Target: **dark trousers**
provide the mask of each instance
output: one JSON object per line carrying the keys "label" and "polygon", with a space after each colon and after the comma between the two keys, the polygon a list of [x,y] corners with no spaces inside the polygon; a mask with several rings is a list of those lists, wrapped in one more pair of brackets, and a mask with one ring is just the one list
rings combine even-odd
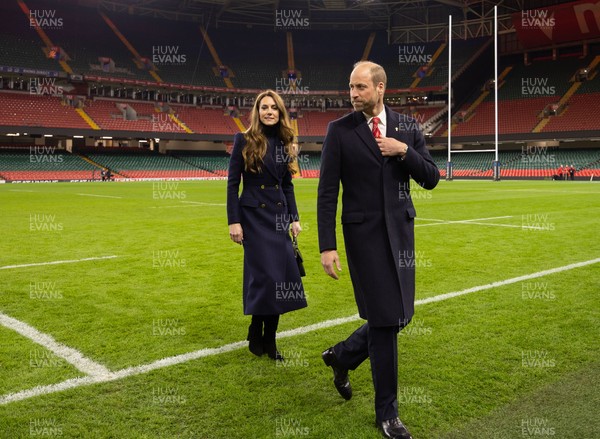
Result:
{"label": "dark trousers", "polygon": [[398,362],[397,337],[399,330],[399,326],[385,327],[371,327],[366,323],[349,336],[346,340],[341,342],[334,346],[334,350],[337,360],[338,367],[354,371],[365,359],[370,358],[375,394],[375,406],[376,420],[379,422],[397,417],[398,413],[397,391],[398,387]]}

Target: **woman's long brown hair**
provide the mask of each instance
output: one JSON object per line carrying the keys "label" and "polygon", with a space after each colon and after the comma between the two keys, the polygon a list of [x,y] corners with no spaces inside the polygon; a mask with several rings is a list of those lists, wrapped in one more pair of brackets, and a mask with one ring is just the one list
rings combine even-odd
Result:
{"label": "woman's long brown hair", "polygon": [[251,122],[250,126],[244,133],[246,144],[242,151],[242,153],[245,163],[245,169],[250,172],[257,173],[262,172],[263,160],[267,151],[267,141],[264,131],[264,126],[260,120],[259,113],[260,104],[263,98],[269,96],[273,99],[279,112],[278,133],[278,137],[283,143],[285,151],[288,170],[293,174],[295,171],[293,165],[297,157],[297,151],[294,142],[294,132],[284,103],[281,97],[274,91],[269,89],[262,92],[256,97],[251,113]]}

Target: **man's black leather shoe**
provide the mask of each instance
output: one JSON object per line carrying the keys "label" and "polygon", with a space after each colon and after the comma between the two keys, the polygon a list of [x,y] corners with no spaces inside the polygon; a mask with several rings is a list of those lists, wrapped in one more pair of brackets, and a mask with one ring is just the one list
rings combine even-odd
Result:
{"label": "man's black leather shoe", "polygon": [[393,439],[412,439],[411,435],[398,417],[381,422],[379,421],[377,425],[383,436],[383,437]]}
{"label": "man's black leather shoe", "polygon": [[351,399],[352,395],[352,388],[348,376],[348,370],[342,369],[336,366],[337,362],[337,359],[333,348],[330,348],[322,353],[322,358],[325,364],[333,369],[334,377],[334,384],[337,390],[342,397],[346,400]]}

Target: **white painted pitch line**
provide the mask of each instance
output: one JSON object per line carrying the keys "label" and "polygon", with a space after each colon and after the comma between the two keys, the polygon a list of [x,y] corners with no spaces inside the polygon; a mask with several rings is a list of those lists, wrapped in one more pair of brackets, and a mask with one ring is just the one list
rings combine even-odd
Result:
{"label": "white painted pitch line", "polygon": [[186,201],[181,201],[181,203],[185,203],[192,204],[200,205],[217,206],[226,206],[226,204],[224,203],[210,203],[204,202]]}
{"label": "white painted pitch line", "polygon": [[172,205],[170,206],[149,206],[149,208],[156,209],[175,208],[183,208],[198,207],[202,207],[198,205]]}
{"label": "white painted pitch line", "polygon": [[482,221],[489,220],[498,219],[511,218],[515,215],[508,215],[504,216],[492,217],[484,218],[480,218],[465,220],[459,220],[462,222]]}
{"label": "white painted pitch line", "polygon": [[455,292],[447,293],[415,301],[415,305],[420,305],[437,302],[445,300],[467,294],[484,290],[491,289],[507,285],[541,277],[590,265],[600,263],[600,258],[590,260],[571,264],[530,274],[516,277],[501,281],[494,282],[489,284],[478,286]]}
{"label": "white painted pitch line", "polygon": [[[585,191],[579,191],[561,190],[557,190],[535,189],[511,189],[511,191],[537,192],[542,192],[550,194],[562,193],[567,194],[578,194],[593,195],[597,194],[597,192],[589,191],[591,192]],[[585,182],[581,181],[582,182],[575,182],[578,183],[588,183],[586,180]]]}
{"label": "white painted pitch line", "polygon": [[448,223],[459,222],[463,222],[482,221],[496,219],[500,219],[511,218],[515,216],[513,215],[508,215],[504,216],[492,217],[483,218],[479,218],[463,220],[449,220],[435,219],[421,218],[417,217],[417,219],[429,221]]}
{"label": "white painted pitch line", "polygon": [[40,386],[17,392],[0,396],[0,405],[5,405],[9,403],[31,398],[42,395],[54,393],[70,389],[93,384],[114,381],[136,375],[147,373],[151,371],[205,357],[212,356],[240,349],[247,346],[247,342],[241,341],[222,346],[218,348],[207,348],[187,353],[161,359],[145,365],[136,366],[123,369],[113,372],[108,371],[105,373],[78,378],[71,379],[55,384]]}
{"label": "white painted pitch line", "polygon": [[74,388],[92,384],[99,382],[107,382],[105,381],[97,381],[97,378],[87,376],[85,377],[69,379],[55,384],[49,385],[38,386],[25,390],[10,394],[3,395],[0,399],[0,405],[6,405],[12,402],[28,399],[47,394],[50,394]]}
{"label": "white painted pitch line", "polygon": [[[71,379],[55,384],[40,386],[25,390],[0,396],[0,405],[5,405],[18,401],[92,384],[112,381],[174,365],[200,358],[237,350],[248,346],[244,340],[222,346],[218,348],[207,348],[158,360],[148,364],[123,369],[113,372],[80,378]],[[595,264],[600,262],[600,258],[585,261],[500,281],[455,292],[447,293],[415,301],[415,306],[438,302],[475,292],[496,288],[502,286]],[[361,320],[357,314],[347,317],[330,320],[278,333],[278,338],[285,338],[306,333],[320,329],[336,326],[354,321]]]}
{"label": "white painted pitch line", "polygon": [[514,214],[509,216],[505,216],[484,218],[464,220],[449,220],[433,219],[421,218],[421,220],[432,221],[432,223],[422,224],[418,224],[414,226],[416,227],[435,226],[439,225],[454,224],[470,224],[487,226],[502,227],[542,230],[544,227],[534,226],[530,226],[509,224],[491,223],[484,223],[479,221],[496,219],[513,218]]}
{"label": "white painted pitch line", "polygon": [[21,268],[37,266],[55,265],[81,262],[97,260],[101,260],[117,258],[117,255],[112,255],[110,256],[105,256],[85,258],[74,260],[62,260],[45,262],[25,264],[15,265],[1,266],[0,270],[6,269]]}
{"label": "white painted pitch line", "polygon": [[167,208],[184,208],[191,207],[212,206],[226,206],[226,204],[224,203],[209,203],[203,202],[185,201],[181,201],[181,203],[186,203],[185,205],[181,205],[159,206],[150,206],[150,208],[160,209]]}
{"label": "white painted pitch line", "polygon": [[12,189],[9,189],[9,191],[18,192],[26,192],[33,193],[37,191],[29,190]]}
{"label": "white painted pitch line", "polygon": [[509,227],[514,228],[527,229],[544,230],[544,227],[538,226],[527,226],[523,225],[505,224],[492,223],[470,222],[466,222],[458,221],[454,223],[462,223],[480,225],[488,226],[503,227]]}
{"label": "white painted pitch line", "polygon": [[95,197],[110,198],[117,199],[121,199],[124,197],[116,196],[102,195],[94,194],[78,193],[75,195],[86,196]]}
{"label": "white painted pitch line", "polygon": [[449,220],[435,219],[426,218],[416,217],[417,220],[424,221],[429,221],[443,223],[447,223],[448,221]]}
{"label": "white painted pitch line", "polygon": [[75,367],[80,371],[91,376],[100,376],[110,372],[106,367],[87,358],[80,352],[58,342],[51,336],[41,332],[26,323],[0,312],[0,324],[5,327],[11,329],[37,344],[42,346],[50,351],[55,355],[63,359]]}
{"label": "white painted pitch line", "polygon": [[[477,222],[474,220],[448,221],[440,220],[434,220],[440,222],[424,224],[418,224],[414,226],[416,227],[435,226],[439,225],[456,224],[468,224],[488,226],[497,227],[504,227],[524,229],[540,230],[544,230],[544,227],[539,226],[535,226],[517,225],[511,224],[489,223]],[[430,220],[428,221],[435,221]]]}
{"label": "white painted pitch line", "polygon": [[285,338],[308,333],[317,330],[336,326],[355,321],[362,319],[356,314],[351,316],[347,317],[329,320],[306,326],[290,330],[284,331],[277,333],[277,338]]}

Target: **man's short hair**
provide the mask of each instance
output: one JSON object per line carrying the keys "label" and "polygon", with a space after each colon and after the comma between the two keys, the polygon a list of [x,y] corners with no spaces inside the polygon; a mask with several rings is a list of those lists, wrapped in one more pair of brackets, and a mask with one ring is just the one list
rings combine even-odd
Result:
{"label": "man's short hair", "polygon": [[384,88],[388,87],[387,86],[387,76],[384,68],[380,65],[370,61],[360,61],[354,64],[354,69],[361,66],[368,66],[372,81],[375,86],[380,82],[384,83]]}

